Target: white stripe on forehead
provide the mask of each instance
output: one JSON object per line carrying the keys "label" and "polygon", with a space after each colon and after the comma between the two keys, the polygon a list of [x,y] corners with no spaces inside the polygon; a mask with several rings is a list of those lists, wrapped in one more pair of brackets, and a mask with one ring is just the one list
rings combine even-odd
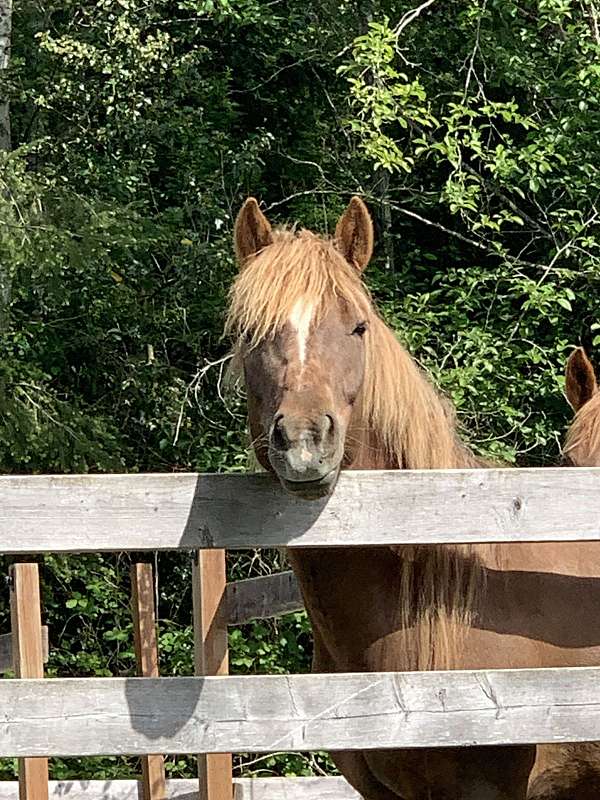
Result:
{"label": "white stripe on forehead", "polygon": [[314,311],[314,304],[304,299],[299,299],[292,310],[289,321],[298,336],[299,358],[302,365],[306,357],[306,346],[310,330],[310,327]]}

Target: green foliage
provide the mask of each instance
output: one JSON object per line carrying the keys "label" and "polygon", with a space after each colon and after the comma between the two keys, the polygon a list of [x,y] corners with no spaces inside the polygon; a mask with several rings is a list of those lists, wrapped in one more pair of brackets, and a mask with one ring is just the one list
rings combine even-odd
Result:
{"label": "green foliage", "polygon": [[394,28],[382,7],[363,35],[355,39],[349,60],[339,70],[347,76],[353,112],[350,127],[367,159],[377,168],[390,171],[388,201],[392,207],[406,204],[435,229],[435,246],[429,246],[421,231],[410,231],[410,268],[392,282],[390,317],[454,399],[475,445],[494,455],[543,461],[552,455],[565,411],[560,399],[562,363],[568,348],[582,337],[591,345],[590,327],[598,317],[597,283],[600,272],[600,230],[596,205],[600,187],[597,141],[600,134],[598,95],[600,40],[593,4],[502,0],[436,3],[407,26],[399,8],[399,22]]}
{"label": "green foliage", "polygon": [[241,628],[232,630],[229,638],[230,652],[230,662],[236,672],[261,673],[270,674],[296,672],[307,672],[310,668],[310,628],[305,614],[292,614],[278,621],[256,622],[247,629]]}
{"label": "green foliage", "polygon": [[411,77],[405,72],[399,72],[396,68],[399,32],[390,27],[389,20],[386,16],[382,22],[369,22],[367,33],[354,39],[351,62],[338,68],[338,73],[348,75],[352,107],[357,116],[349,120],[349,128],[359,136],[365,153],[376,165],[392,172],[397,169],[410,173],[415,162],[413,156],[404,151],[399,141],[387,132],[391,127],[406,130],[412,125],[430,128],[438,124],[428,105],[425,90],[418,75]]}

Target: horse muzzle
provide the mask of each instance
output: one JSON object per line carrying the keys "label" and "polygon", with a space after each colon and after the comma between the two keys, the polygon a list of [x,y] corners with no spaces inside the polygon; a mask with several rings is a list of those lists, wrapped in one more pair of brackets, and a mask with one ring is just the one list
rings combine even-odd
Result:
{"label": "horse muzzle", "polygon": [[333,415],[323,414],[315,420],[296,419],[280,414],[275,417],[269,439],[269,459],[272,467],[286,490],[295,496],[299,496],[308,499],[315,499],[330,494],[336,483],[341,464],[343,449],[339,445],[339,434]]}

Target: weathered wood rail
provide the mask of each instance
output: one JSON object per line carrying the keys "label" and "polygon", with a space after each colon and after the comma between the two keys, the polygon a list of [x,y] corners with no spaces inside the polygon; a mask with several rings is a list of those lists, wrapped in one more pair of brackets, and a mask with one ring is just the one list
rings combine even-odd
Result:
{"label": "weathered wood rail", "polygon": [[[141,475],[0,477],[0,553],[89,552],[219,548],[335,546],[530,541],[592,540],[600,538],[600,468],[570,469],[439,470],[343,473],[334,496],[327,501],[308,502],[292,499],[267,475]],[[569,515],[563,512],[568,501]]]}
{"label": "weathered wood rail", "polygon": [[253,620],[276,617],[304,609],[303,601],[299,587],[292,571],[285,571],[270,575],[233,582],[227,585],[226,594],[228,625],[232,626],[245,624]]}
{"label": "weathered wood rail", "polygon": [[[149,795],[151,780],[69,783],[69,800],[171,797],[213,800],[295,800],[360,800],[341,779],[270,779],[232,782],[230,761],[222,753],[396,747],[434,747],[600,740],[600,667],[585,668],[285,676],[227,676],[226,626],[302,608],[301,597],[291,572],[225,585],[223,548],[372,546],[389,544],[600,540],[600,469],[469,470],[344,473],[332,499],[310,503],[289,499],[268,476],[145,475],[0,477],[0,554],[198,549],[194,570],[196,668],[197,678],[68,679],[0,681],[1,728],[0,757],[36,758],[50,756],[200,753],[201,781],[167,781],[166,788]],[[149,660],[140,672],[157,674],[150,571],[138,569],[135,574],[147,580],[143,602],[137,585],[137,626],[150,632],[138,641],[138,654]],[[0,800],[16,799],[15,784],[0,783]],[[6,661],[6,650],[14,640],[0,637],[0,669]],[[67,785],[50,782],[50,797],[64,796]]]}
{"label": "weathered wood rail", "polygon": [[[233,800],[361,800],[360,796],[341,778],[328,777],[324,778],[289,778],[233,779]],[[88,780],[84,781],[49,781],[49,797],[53,800],[60,798],[64,800],[145,800],[142,794],[143,787],[140,782],[132,780]],[[176,779],[166,781],[166,800],[198,800],[198,781],[189,779]],[[16,782],[0,781],[0,800],[19,800],[19,788]]]}
{"label": "weathered wood rail", "polygon": [[0,741],[0,756],[71,756],[201,752],[205,753],[294,751],[376,749],[381,748],[459,746],[600,740],[600,668],[587,668],[388,673],[370,673],[173,678],[14,680],[0,682],[0,702],[6,726]]}

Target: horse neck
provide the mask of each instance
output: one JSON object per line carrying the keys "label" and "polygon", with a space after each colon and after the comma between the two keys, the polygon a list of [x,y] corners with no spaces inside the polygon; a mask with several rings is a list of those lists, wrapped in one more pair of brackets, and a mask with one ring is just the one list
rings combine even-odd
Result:
{"label": "horse neck", "polygon": [[[348,552],[338,548],[333,552],[322,549],[292,551],[290,559],[300,582],[313,624],[331,657],[339,659],[338,668],[364,667],[361,661],[346,661],[343,637],[338,631],[352,615],[348,610],[353,603],[364,604],[364,598],[383,595],[396,598],[378,620],[373,618],[368,638],[377,639],[388,623],[398,636],[388,661],[377,662],[377,668],[414,669],[448,668],[457,662],[463,634],[471,624],[483,586],[479,551],[471,546],[438,546],[402,545]],[[351,469],[418,469],[474,467],[480,465],[476,458],[457,438],[452,411],[399,343],[388,338],[381,349],[387,358],[384,374],[380,363],[375,365],[383,379],[379,385],[373,374],[357,407],[348,432],[348,455],[345,465]],[[360,591],[348,592],[344,577],[349,571]],[[372,398],[373,404],[370,408],[364,397]],[[387,407],[378,401],[386,396]],[[367,368],[376,361],[369,359]]]}

